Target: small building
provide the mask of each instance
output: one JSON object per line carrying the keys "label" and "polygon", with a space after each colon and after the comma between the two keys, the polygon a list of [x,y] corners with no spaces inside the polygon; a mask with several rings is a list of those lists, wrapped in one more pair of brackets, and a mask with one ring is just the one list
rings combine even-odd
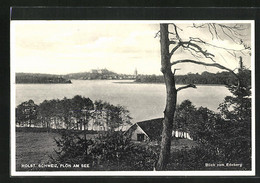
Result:
{"label": "small building", "polygon": [[[125,133],[128,136],[134,141],[160,141],[161,139],[162,130],[163,126],[163,118],[158,118],[154,119],[138,122],[132,125]],[[185,138],[191,140],[193,140],[192,139],[189,134],[189,133],[176,130],[173,130],[172,135],[173,137],[180,138]]]}
{"label": "small building", "polygon": [[160,140],[162,131],[162,122],[163,118],[156,118],[158,119],[154,119],[138,122],[131,126],[125,133],[127,135],[134,141],[153,141]]}

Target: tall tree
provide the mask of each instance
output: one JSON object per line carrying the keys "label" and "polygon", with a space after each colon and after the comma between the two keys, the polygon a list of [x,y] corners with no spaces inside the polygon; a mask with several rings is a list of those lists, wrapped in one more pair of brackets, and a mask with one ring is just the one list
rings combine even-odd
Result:
{"label": "tall tree", "polygon": [[226,157],[238,162],[242,162],[244,167],[251,167],[251,147],[252,149],[251,140],[251,103],[252,105],[251,98],[251,71],[242,66],[241,67],[238,72],[238,76],[240,79],[240,85],[237,89],[234,85],[227,85],[227,89],[228,88],[232,94],[231,96],[226,96],[223,103],[220,104],[219,107],[222,117],[231,124],[229,128],[227,128],[229,133],[231,134],[231,138],[224,141],[228,144],[225,149],[228,153],[230,155]]}
{"label": "tall tree", "polygon": [[90,115],[90,110],[92,110],[94,109],[94,105],[92,101],[88,98],[83,97],[79,95],[76,95],[71,99],[73,108],[72,110],[73,112],[73,118],[74,116],[77,122],[77,128],[78,130],[82,130],[83,127],[85,131],[85,129],[88,124],[89,119]]}
{"label": "tall tree", "polygon": [[38,107],[34,102],[33,100],[28,100],[30,101],[26,101],[17,106],[16,111],[16,117],[17,121],[16,121],[18,125],[26,126],[31,127],[33,123],[37,118],[37,111]]}
{"label": "tall tree", "polygon": [[[226,67],[218,63],[216,59],[214,54],[208,51],[207,47],[211,47],[213,52],[220,49],[235,57],[236,57],[238,53],[250,53],[250,47],[242,39],[243,35],[239,32],[245,30],[242,24],[221,24],[211,23],[203,24],[195,25],[197,24],[190,25],[194,28],[199,29],[206,29],[211,35],[213,39],[228,39],[236,44],[240,45],[242,48],[237,49],[221,47],[221,46],[212,44],[207,42],[207,39],[203,40],[203,36],[197,37],[190,37],[183,39],[179,33],[179,31],[184,31],[173,23],[169,24],[163,23],[160,26],[160,31],[157,33],[160,35],[161,55],[161,71],[163,74],[166,87],[166,106],[164,112],[163,128],[162,133],[161,147],[156,169],[159,170],[165,170],[170,153],[171,141],[173,127],[174,115],[176,109],[177,97],[177,93],[182,90],[190,87],[195,88],[197,87],[192,83],[182,87],[176,88],[175,81],[175,76],[176,68],[172,72],[172,67],[178,64],[185,63],[195,64],[213,67],[228,71],[234,75],[237,79],[237,76],[232,69]],[[189,53],[194,59],[186,58],[177,60],[172,62],[171,59],[175,54],[179,50],[186,52],[185,56]],[[171,26],[172,31],[169,31],[169,26]],[[202,60],[207,60],[207,62],[201,61]],[[238,85],[240,83],[238,79]]]}

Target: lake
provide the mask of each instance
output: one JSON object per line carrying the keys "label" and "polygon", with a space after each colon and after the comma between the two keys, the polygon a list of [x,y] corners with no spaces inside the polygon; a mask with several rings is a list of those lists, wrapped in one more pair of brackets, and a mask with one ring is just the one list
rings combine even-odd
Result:
{"label": "lake", "polygon": [[[93,102],[96,100],[103,100],[115,105],[119,104],[126,107],[130,112],[132,118],[133,118],[132,122],[134,122],[162,117],[165,106],[166,96],[165,84],[151,84],[129,83],[134,81],[124,80],[72,80],[72,84],[16,84],[16,106],[25,101],[32,99],[37,104],[39,104],[45,100],[57,99],[61,99],[65,97],[70,98],[74,97],[76,95],[81,95],[85,97],[89,97]],[[226,95],[232,95],[225,86],[213,85],[197,85],[197,89],[190,88],[182,90],[178,93],[177,103],[181,103],[183,100],[188,99],[197,107],[203,106],[215,111],[217,111],[218,104],[222,103]]]}

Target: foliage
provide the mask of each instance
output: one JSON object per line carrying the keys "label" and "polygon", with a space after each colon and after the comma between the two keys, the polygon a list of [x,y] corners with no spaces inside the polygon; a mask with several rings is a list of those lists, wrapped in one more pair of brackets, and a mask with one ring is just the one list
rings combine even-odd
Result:
{"label": "foliage", "polygon": [[95,122],[95,124],[100,126],[108,131],[111,131],[120,130],[124,125],[131,124],[130,120],[133,119],[130,117],[130,113],[125,107],[118,105],[116,106],[107,102],[104,102],[100,100],[94,102],[95,108],[93,115],[94,116],[92,116]]}
{"label": "foliage", "polygon": [[59,150],[55,150],[57,156],[54,161],[58,163],[66,163],[73,164],[85,162],[85,163],[89,163],[91,162],[91,158],[88,154],[87,150],[88,146],[92,145],[94,141],[90,140],[86,140],[79,136],[78,134],[69,132],[70,131],[65,131],[61,133],[62,135],[60,139],[55,139],[56,144]]}
{"label": "foliage", "polygon": [[[169,163],[167,167],[167,170],[218,170],[216,171],[223,170],[249,170],[250,168],[250,164],[244,164],[245,160],[241,161],[240,160],[234,161],[233,160],[229,161],[220,157],[219,156],[213,149],[208,146],[204,145],[201,145],[188,150],[189,149],[184,149],[173,152],[169,161]],[[242,164],[242,167],[238,166],[227,166],[227,163],[238,164]],[[210,164],[214,166],[207,166],[207,164]]]}
{"label": "foliage", "polygon": [[152,170],[156,161],[157,157],[156,152],[148,147],[144,147],[134,143],[121,132],[114,132],[112,133],[106,133],[97,137],[94,139],[85,139],[77,135],[70,133],[64,133],[60,139],[56,140],[57,145],[59,149],[56,151],[57,157],[52,159],[54,162],[63,163],[86,163],[90,164],[90,170],[103,170],[101,169],[110,170]]}
{"label": "foliage", "polygon": [[190,126],[194,121],[193,117],[196,118],[195,113],[196,109],[194,105],[188,100],[184,100],[181,104],[176,106],[176,110],[174,122],[174,129],[177,130],[184,131],[190,133]]}
{"label": "foliage", "polygon": [[[37,106],[32,100],[24,102],[16,108],[16,120],[17,124],[21,123],[22,127],[24,121],[29,121],[28,114],[30,118],[30,124],[33,124],[34,126],[41,127],[60,129],[88,130],[89,123],[92,119],[94,124],[98,126],[103,127],[101,130],[106,130],[113,131],[122,129],[123,126],[127,124],[131,124],[130,120],[132,119],[128,110],[124,107],[119,105],[115,106],[107,102],[104,102],[100,100],[93,103],[91,99],[77,95],[70,99],[65,98],[61,100],[57,99],[51,100],[45,100]],[[34,110],[28,108],[24,105],[29,105]],[[25,110],[28,112],[25,115]]]}
{"label": "foliage", "polygon": [[230,120],[243,121],[248,119],[251,115],[251,71],[244,68],[240,69],[238,74],[239,86],[232,85],[228,85],[226,86],[233,95],[234,96],[226,96],[224,102],[219,105],[219,108],[223,117]]}
{"label": "foliage", "polygon": [[175,117],[175,128],[187,131],[195,141],[199,142],[200,146],[188,151],[182,151],[174,152],[172,155],[171,165],[169,165],[170,169],[205,169],[205,163],[243,163],[243,169],[251,169],[251,90],[251,85],[250,81],[251,75],[250,71],[243,68],[238,72],[239,85],[227,85],[227,87],[233,95],[225,97],[224,102],[219,105],[220,113],[215,113],[203,107],[195,108],[190,101],[186,100],[177,106]]}
{"label": "foliage", "polygon": [[28,100],[30,101],[26,101],[17,106],[16,111],[16,123],[20,126],[27,126],[31,127],[32,123],[37,117],[37,111],[38,107],[34,102],[33,100]]}
{"label": "foliage", "polygon": [[[189,73],[185,75],[175,75],[175,80],[176,84],[191,84],[189,83],[198,84],[233,84],[235,81],[235,77],[231,74],[228,72],[223,71],[225,72],[212,73],[205,71],[200,74],[196,73],[196,74]],[[144,83],[164,83],[164,79],[163,76],[159,75],[138,75],[138,76],[135,81],[137,82]]]}
{"label": "foliage", "polygon": [[[232,138],[229,140],[227,140],[226,147],[227,145],[226,151],[232,152],[232,156],[236,157],[238,161],[241,161],[250,166],[251,158],[251,99],[251,71],[246,69],[243,67],[239,69],[238,75],[239,85],[237,86],[231,85],[227,85],[227,87],[233,95],[225,97],[224,102],[219,105],[219,107],[222,117],[227,121],[232,124],[229,129],[228,133],[232,134]],[[233,157],[228,157],[231,158]]]}
{"label": "foliage", "polygon": [[251,165],[251,119],[250,115],[243,117],[243,121],[241,121],[242,117],[238,117],[228,120],[223,118],[221,114],[215,113],[203,107],[195,108],[190,101],[186,100],[177,107],[176,122],[180,122],[179,128],[186,129],[189,133],[193,140],[197,141],[200,145],[194,149],[187,151],[182,151],[174,152],[172,155],[171,165],[169,165],[170,169],[205,169],[205,163],[243,163],[243,169],[250,169]]}

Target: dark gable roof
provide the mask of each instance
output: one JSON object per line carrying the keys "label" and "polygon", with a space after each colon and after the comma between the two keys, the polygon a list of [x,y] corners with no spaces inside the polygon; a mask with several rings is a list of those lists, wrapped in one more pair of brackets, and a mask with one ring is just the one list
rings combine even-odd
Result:
{"label": "dark gable roof", "polygon": [[151,140],[155,140],[160,138],[162,132],[163,122],[162,124],[163,118],[156,118],[158,119],[154,119],[138,122],[137,121],[138,126],[140,126],[144,132],[148,135]]}

